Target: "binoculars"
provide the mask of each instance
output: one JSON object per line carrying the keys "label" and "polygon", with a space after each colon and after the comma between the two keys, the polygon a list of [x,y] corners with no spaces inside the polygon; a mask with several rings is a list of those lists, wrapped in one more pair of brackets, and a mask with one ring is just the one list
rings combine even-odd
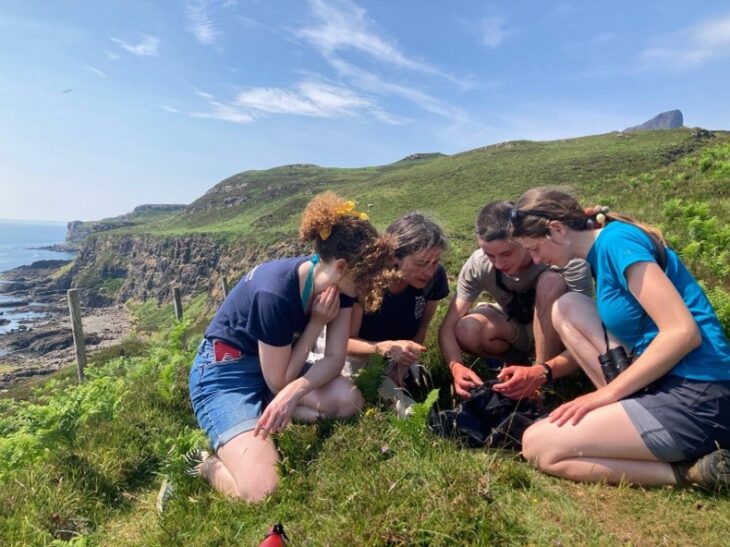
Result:
{"label": "binoculars", "polygon": [[632,363],[632,357],[627,354],[625,348],[622,346],[617,346],[598,356],[598,359],[603,373],[607,383],[612,381]]}

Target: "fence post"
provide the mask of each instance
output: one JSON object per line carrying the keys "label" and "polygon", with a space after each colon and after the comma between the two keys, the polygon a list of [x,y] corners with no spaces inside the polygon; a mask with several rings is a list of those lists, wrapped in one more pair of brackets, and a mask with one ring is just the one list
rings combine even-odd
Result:
{"label": "fence post", "polygon": [[175,316],[177,321],[181,321],[183,317],[183,310],[182,306],[180,288],[175,286],[173,289],[174,304],[174,308]]}
{"label": "fence post", "polygon": [[227,278],[224,275],[221,280],[221,285],[223,293],[224,299],[228,296],[229,292],[229,286]]}
{"label": "fence post", "polygon": [[86,358],[85,341],[83,332],[79,300],[77,289],[69,289],[67,293],[74,345],[78,372],[78,380],[80,384],[84,379],[84,368],[86,364]]}

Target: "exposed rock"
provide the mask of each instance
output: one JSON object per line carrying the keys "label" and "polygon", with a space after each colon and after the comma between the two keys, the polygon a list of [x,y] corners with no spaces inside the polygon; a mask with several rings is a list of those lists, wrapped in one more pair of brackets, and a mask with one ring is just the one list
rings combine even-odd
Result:
{"label": "exposed rock", "polygon": [[683,113],[679,110],[673,110],[658,114],[658,115],[640,125],[627,128],[623,132],[631,132],[662,129],[670,129],[683,127]]}
{"label": "exposed rock", "polygon": [[408,162],[421,160],[432,159],[440,157],[446,157],[446,155],[441,153],[414,153],[403,158],[398,162]]}

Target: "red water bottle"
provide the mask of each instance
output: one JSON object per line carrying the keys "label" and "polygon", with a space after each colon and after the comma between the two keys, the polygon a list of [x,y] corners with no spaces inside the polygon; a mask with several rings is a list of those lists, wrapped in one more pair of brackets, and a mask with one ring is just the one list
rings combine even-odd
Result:
{"label": "red water bottle", "polygon": [[268,531],[263,540],[259,545],[259,547],[280,547],[285,546],[288,539],[284,531],[283,525],[280,523],[275,523]]}

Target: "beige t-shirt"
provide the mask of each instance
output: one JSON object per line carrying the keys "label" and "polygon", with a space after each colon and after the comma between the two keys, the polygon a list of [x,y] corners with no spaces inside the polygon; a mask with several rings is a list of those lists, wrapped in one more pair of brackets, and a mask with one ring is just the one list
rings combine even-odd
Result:
{"label": "beige t-shirt", "polygon": [[[535,285],[539,276],[549,266],[532,263],[527,270],[523,272],[517,277],[511,277],[502,273],[501,282],[507,291],[500,288],[497,282],[497,270],[486,255],[481,249],[477,249],[467,260],[463,266],[459,275],[457,286],[457,296],[469,302],[477,301],[482,292],[486,292],[494,299],[496,303],[503,307],[511,302],[514,292],[526,292]],[[586,261],[581,259],[573,259],[563,268],[549,267],[563,275],[569,290],[592,296],[593,292],[593,283],[590,268]]]}

